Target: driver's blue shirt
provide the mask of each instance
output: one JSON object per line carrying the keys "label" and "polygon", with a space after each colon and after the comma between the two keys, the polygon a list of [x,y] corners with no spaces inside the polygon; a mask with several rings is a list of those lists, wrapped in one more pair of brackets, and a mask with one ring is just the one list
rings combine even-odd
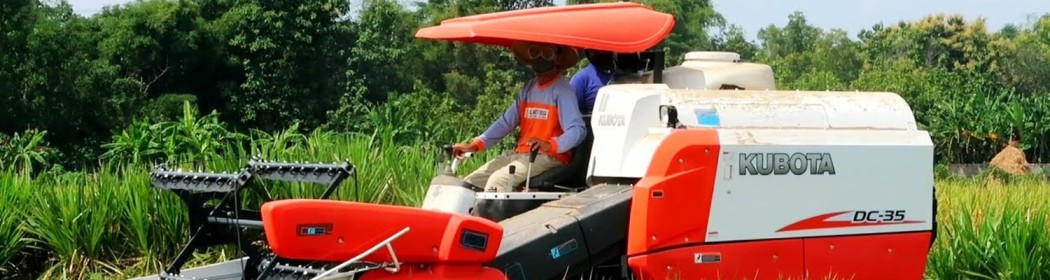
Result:
{"label": "driver's blue shirt", "polygon": [[599,71],[591,64],[581,70],[571,78],[570,83],[574,89],[578,100],[580,113],[586,115],[591,114],[597,93],[600,88],[608,84],[611,78],[611,74]]}

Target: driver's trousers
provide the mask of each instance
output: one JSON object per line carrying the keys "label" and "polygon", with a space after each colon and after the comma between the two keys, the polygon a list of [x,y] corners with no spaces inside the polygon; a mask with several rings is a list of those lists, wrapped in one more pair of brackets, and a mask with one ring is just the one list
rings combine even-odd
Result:
{"label": "driver's trousers", "polygon": [[[510,192],[515,191],[515,187],[523,184],[526,180],[529,164],[529,153],[515,153],[508,155],[502,155],[486,163],[472,173],[465,177],[465,181],[475,186],[484,187],[485,192]],[[533,177],[553,168],[564,164],[543,153],[539,153],[532,164],[531,175]],[[510,166],[515,166],[515,173],[510,175],[509,171]]]}

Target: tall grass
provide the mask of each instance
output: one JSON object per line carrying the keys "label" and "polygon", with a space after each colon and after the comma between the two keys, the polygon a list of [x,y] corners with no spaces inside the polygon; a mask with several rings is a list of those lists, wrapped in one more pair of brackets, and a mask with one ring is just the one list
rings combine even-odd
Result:
{"label": "tall grass", "polygon": [[928,275],[935,279],[1050,279],[1050,200],[1050,187],[1045,178],[1026,178],[1001,184],[982,176],[973,179],[957,180],[946,180],[938,185],[940,221],[940,233],[929,258]]}
{"label": "tall grass", "polygon": [[[0,264],[9,264],[24,249],[25,243],[21,227],[25,213],[21,207],[30,193],[27,189],[30,185],[27,178],[23,176],[0,176]],[[12,269],[15,267],[6,267],[0,265],[0,275],[4,274],[6,270]]]}
{"label": "tall grass", "polygon": [[36,188],[25,207],[26,231],[34,245],[53,254],[54,266],[43,273],[42,278],[81,278],[89,273],[96,272],[109,274],[118,273],[119,269],[107,252],[121,250],[116,245],[123,243],[120,237],[123,230],[120,218],[123,214],[122,201],[114,187],[119,185],[119,179],[102,172],[100,178],[61,180]]}

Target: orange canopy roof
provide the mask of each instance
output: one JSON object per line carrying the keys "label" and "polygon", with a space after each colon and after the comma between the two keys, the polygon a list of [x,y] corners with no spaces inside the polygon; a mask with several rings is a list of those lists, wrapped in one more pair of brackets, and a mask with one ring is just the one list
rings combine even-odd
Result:
{"label": "orange canopy roof", "polygon": [[639,52],[644,51],[660,43],[671,31],[674,25],[674,19],[671,15],[657,11],[640,3],[620,2],[612,3],[586,4],[536,8],[508,11],[455,18],[442,21],[440,25],[421,29],[415,35],[419,38],[477,43],[508,47],[519,40],[559,44],[588,49],[596,49],[617,52]]}

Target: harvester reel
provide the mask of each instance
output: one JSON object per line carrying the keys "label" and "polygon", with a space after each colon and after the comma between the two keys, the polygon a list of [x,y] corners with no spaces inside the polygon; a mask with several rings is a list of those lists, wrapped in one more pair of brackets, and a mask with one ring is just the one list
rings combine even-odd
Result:
{"label": "harvester reel", "polygon": [[193,191],[206,192],[219,192],[224,193],[234,191],[248,184],[252,176],[248,169],[243,169],[237,173],[192,173],[168,170],[165,165],[161,165],[150,175],[153,186],[160,189]]}
{"label": "harvester reel", "polygon": [[[247,258],[241,271],[246,279],[263,278],[268,275],[293,277],[323,273],[329,268],[309,263],[279,260],[269,251],[262,233],[263,222],[259,211],[242,209],[241,192],[249,189],[264,202],[274,200],[260,186],[252,184],[257,179],[328,185],[321,199],[328,199],[344,179],[351,176],[356,177],[356,168],[348,162],[330,164],[274,162],[267,161],[254,156],[245,167],[234,173],[184,172],[180,170],[171,170],[165,165],[158,166],[150,175],[152,185],[156,188],[175,192],[187,207],[192,237],[169,267],[159,275],[161,279],[202,279],[183,276],[181,272],[182,267],[195,250],[218,244],[235,243]],[[255,234],[242,234],[242,229],[256,229]],[[230,225],[235,232],[229,230]]]}
{"label": "harvester reel", "polygon": [[249,167],[253,173],[262,178],[273,180],[291,182],[305,182],[323,184],[329,185],[321,198],[328,198],[342,181],[349,176],[356,176],[356,168],[347,161],[338,164],[302,163],[273,162],[265,161],[258,157],[253,157],[249,163]]}

